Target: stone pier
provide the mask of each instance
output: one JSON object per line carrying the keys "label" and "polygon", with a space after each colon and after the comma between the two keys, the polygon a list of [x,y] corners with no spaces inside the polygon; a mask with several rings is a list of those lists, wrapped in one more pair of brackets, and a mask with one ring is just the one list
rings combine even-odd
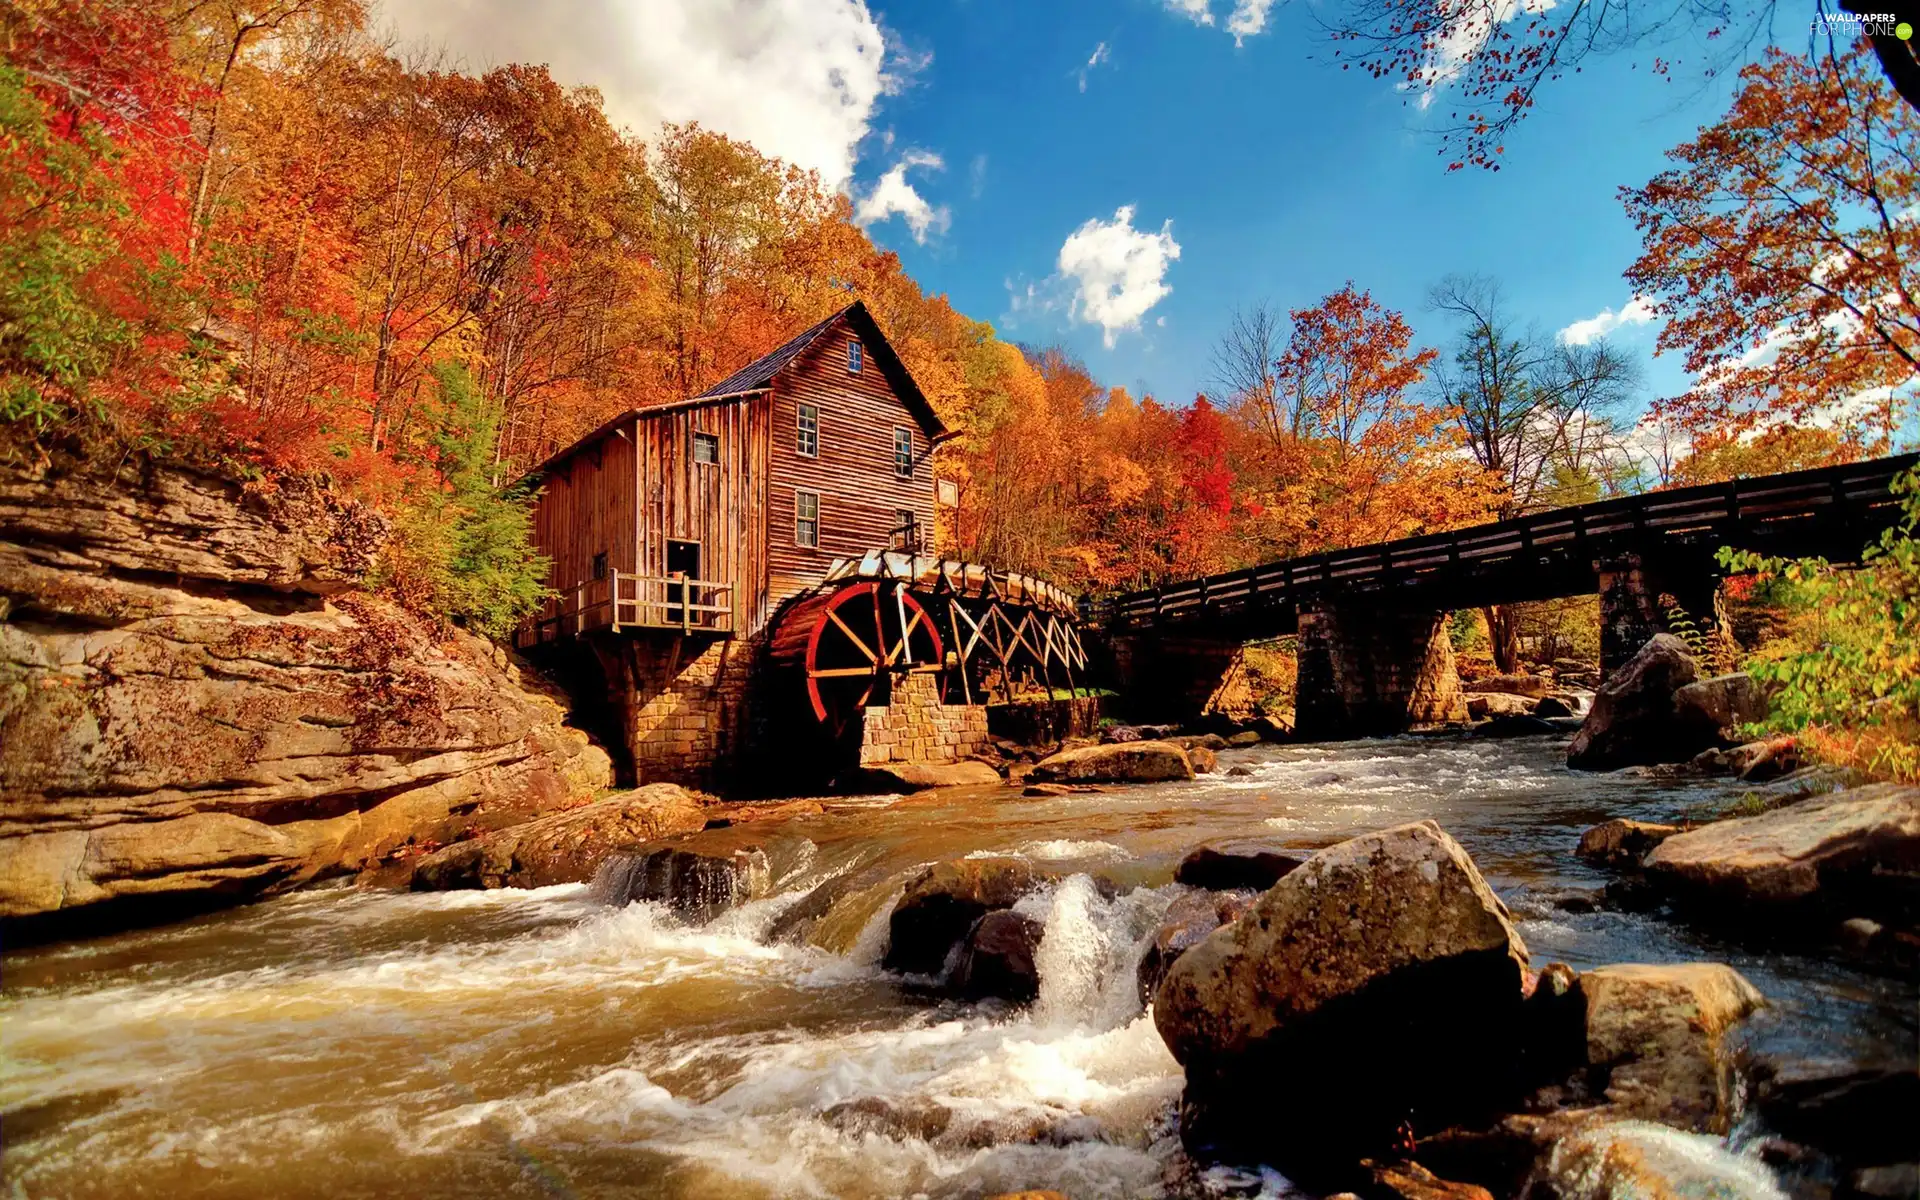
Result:
{"label": "stone pier", "polygon": [[709,789],[728,780],[737,765],[753,648],[749,641],[728,639],[702,641],[667,635],[594,637],[591,642],[605,676],[620,733],[630,756],[636,783],[671,782]]}
{"label": "stone pier", "polygon": [[909,673],[895,680],[887,705],[864,709],[858,764],[864,767],[886,763],[937,764],[951,763],[986,752],[989,735],[985,706],[941,703],[932,675]]}
{"label": "stone pier", "polygon": [[1467,714],[1457,675],[1445,612],[1384,609],[1376,605],[1330,605],[1300,612],[1296,732],[1305,741],[1395,734],[1417,725],[1466,720]]}
{"label": "stone pier", "polygon": [[1721,637],[1725,620],[1719,596],[1720,573],[1710,558],[1655,558],[1634,554],[1624,554],[1595,562],[1601,610],[1601,673],[1603,679],[1623,665],[1657,633],[1674,632],[1671,609],[1661,601],[1668,596],[1703,635]]}
{"label": "stone pier", "polygon": [[1243,645],[1237,640],[1145,635],[1112,637],[1109,649],[1115,683],[1126,698],[1126,714],[1133,719],[1151,722],[1186,722],[1211,713],[1250,714],[1252,707],[1243,664]]}

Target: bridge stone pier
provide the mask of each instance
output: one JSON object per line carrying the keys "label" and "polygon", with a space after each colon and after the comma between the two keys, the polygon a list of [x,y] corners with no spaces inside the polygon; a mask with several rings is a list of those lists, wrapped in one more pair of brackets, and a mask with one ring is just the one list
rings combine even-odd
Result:
{"label": "bridge stone pier", "polygon": [[1466,720],[1467,713],[1456,670],[1446,612],[1362,604],[1322,603],[1299,612],[1296,734],[1307,741],[1399,733],[1418,725]]}
{"label": "bridge stone pier", "polygon": [[1594,565],[1601,610],[1600,668],[1603,679],[1619,669],[1656,633],[1674,632],[1670,609],[1660,601],[1670,597],[1702,633],[1713,633],[1725,625],[1720,600],[1721,573],[1712,559],[1698,555],[1673,556],[1624,553],[1599,558]]}
{"label": "bridge stone pier", "polygon": [[1199,636],[1115,636],[1107,643],[1114,680],[1127,698],[1127,712],[1135,719],[1147,722],[1185,722],[1210,713],[1245,715],[1252,713],[1251,696],[1245,680],[1243,644],[1240,640]]}

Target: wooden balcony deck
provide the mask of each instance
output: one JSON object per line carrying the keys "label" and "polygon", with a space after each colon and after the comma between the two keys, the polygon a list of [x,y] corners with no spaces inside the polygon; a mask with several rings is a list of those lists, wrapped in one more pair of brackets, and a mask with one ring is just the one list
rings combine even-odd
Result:
{"label": "wooden balcony deck", "polygon": [[606,578],[584,580],[565,588],[514,634],[515,648],[523,650],[598,631],[657,630],[681,634],[731,637],[736,632],[730,584],[691,578],[684,575],[651,576],[613,570]]}

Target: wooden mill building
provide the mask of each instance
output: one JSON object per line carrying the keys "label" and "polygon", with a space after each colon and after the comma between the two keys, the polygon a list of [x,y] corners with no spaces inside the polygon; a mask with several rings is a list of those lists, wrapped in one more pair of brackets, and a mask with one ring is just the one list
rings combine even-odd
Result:
{"label": "wooden mill building", "polygon": [[[623,413],[539,465],[534,532],[557,596],[516,637],[517,647],[560,662],[585,708],[604,696],[603,730],[630,753],[636,779],[727,780],[745,749],[814,739],[848,762],[881,754],[866,742],[908,743],[912,757],[934,761],[964,757],[986,740],[984,713],[974,713],[963,661],[975,644],[1000,655],[1000,663],[1068,667],[1071,600],[1044,584],[930,558],[938,490],[929,456],[950,434],[863,304],[856,301],[690,399]],[[1048,605],[1048,651],[1040,652],[1039,627],[1009,640],[1020,610]],[[914,696],[923,713],[885,715],[897,694]],[[957,667],[963,704],[945,704],[955,673]],[[969,594],[977,603],[957,612],[945,599]],[[994,624],[994,595],[1015,605]]]}

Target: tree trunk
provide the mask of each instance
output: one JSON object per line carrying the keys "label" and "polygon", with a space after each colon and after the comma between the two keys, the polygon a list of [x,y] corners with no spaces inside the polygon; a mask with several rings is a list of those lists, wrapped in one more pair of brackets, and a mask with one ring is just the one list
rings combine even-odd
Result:
{"label": "tree trunk", "polygon": [[1497,669],[1504,674],[1512,674],[1518,670],[1519,661],[1518,633],[1516,616],[1510,606],[1490,606],[1482,608],[1487,623],[1491,653]]}

